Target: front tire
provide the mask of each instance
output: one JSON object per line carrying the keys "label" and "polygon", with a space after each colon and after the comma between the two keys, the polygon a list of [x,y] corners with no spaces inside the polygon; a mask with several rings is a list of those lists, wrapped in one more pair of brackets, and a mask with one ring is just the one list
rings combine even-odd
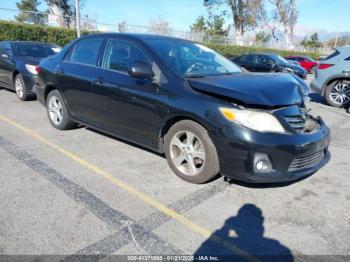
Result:
{"label": "front tire", "polygon": [[47,113],[51,124],[52,124],[52,126],[60,130],[65,130],[73,128],[75,125],[74,120],[73,122],[71,118],[69,112],[59,91],[57,90],[52,90],[48,95],[46,102]]}
{"label": "front tire", "polygon": [[219,161],[216,148],[209,136],[207,130],[197,123],[189,120],[184,120],[176,123],[171,127],[165,136],[165,154],[170,167],[176,175],[186,181],[197,184],[205,183],[217,176],[220,170],[219,165]]}
{"label": "front tire", "polygon": [[26,101],[29,100],[30,96],[29,94],[28,96],[27,88],[23,78],[21,74],[17,74],[15,77],[14,81],[14,85],[17,97],[22,101]]}
{"label": "front tire", "polygon": [[337,80],[330,84],[326,89],[325,93],[325,97],[327,101],[328,104],[334,107],[338,107],[339,108],[346,105],[346,104],[350,103],[350,81],[346,80]]}

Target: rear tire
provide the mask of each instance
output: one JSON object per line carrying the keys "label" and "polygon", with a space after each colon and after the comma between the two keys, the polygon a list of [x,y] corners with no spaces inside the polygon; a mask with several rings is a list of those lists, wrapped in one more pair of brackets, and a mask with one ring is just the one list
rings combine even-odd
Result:
{"label": "rear tire", "polygon": [[197,123],[189,120],[183,120],[174,124],[169,130],[165,136],[165,153],[169,166],[178,177],[188,182],[199,184],[207,182],[218,175],[220,170],[218,157],[216,148],[209,136],[207,130]]}
{"label": "rear tire", "polygon": [[59,91],[57,90],[52,90],[48,95],[46,101],[46,106],[47,112],[50,122],[54,128],[61,130],[65,130],[73,128],[76,124],[74,122],[71,118],[69,112],[63,99]]}
{"label": "rear tire", "polygon": [[327,103],[331,106],[339,108],[348,104],[349,104],[350,100],[350,81],[348,80],[337,80],[328,85],[325,92],[325,96]]}
{"label": "rear tire", "polygon": [[16,93],[17,97],[22,101],[27,101],[29,100],[31,96],[29,95],[27,91],[27,87],[21,74],[17,74],[15,77],[14,82],[14,86]]}

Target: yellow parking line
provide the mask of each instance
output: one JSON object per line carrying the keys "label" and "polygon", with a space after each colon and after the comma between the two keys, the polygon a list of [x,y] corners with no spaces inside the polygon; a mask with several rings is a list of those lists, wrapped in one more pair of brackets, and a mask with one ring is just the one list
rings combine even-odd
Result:
{"label": "yellow parking line", "polygon": [[19,129],[38,140],[54,149],[88,169],[103,177],[107,179],[115,185],[121,188],[140,199],[144,202],[160,211],[184,225],[189,228],[193,231],[198,233],[202,235],[203,237],[208,238],[218,243],[228,249],[232,252],[237,255],[244,256],[247,260],[252,261],[256,261],[256,258],[251,256],[247,253],[229,242],[218,236],[212,235],[211,231],[193,222],[184,216],[171,209],[154,199],[142,192],[129,185],[117,178],[98,167],[82,159],[74,153],[70,152],[55,144],[40,135],[29,129],[15,122],[0,114],[0,119],[5,122]]}

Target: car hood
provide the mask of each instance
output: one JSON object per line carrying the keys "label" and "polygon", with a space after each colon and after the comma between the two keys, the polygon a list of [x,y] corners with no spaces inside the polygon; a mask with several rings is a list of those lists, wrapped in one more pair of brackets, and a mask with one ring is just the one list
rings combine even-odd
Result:
{"label": "car hood", "polygon": [[212,76],[201,78],[188,79],[189,84],[196,90],[210,94],[227,97],[246,105],[251,105],[269,107],[275,107],[299,104],[303,102],[302,88],[301,84],[293,77],[288,74],[272,74],[242,73],[242,74],[218,76]]}

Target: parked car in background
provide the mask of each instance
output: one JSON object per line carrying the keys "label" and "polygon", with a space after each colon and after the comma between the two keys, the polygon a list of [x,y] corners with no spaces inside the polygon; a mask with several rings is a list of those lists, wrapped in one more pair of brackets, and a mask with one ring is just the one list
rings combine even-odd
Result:
{"label": "parked car in background", "polygon": [[307,56],[295,55],[291,56],[286,57],[287,60],[291,60],[295,61],[309,73],[313,73],[318,64],[317,61],[316,61],[311,58]]}
{"label": "parked car in background", "polygon": [[287,59],[288,62],[292,64],[299,65],[299,63],[293,60],[289,60]]}
{"label": "parked car in background", "polygon": [[326,164],[329,159],[328,147],[329,141],[329,130],[322,120],[308,114],[303,100],[302,81],[288,74],[264,74],[244,73],[237,65],[205,46],[185,40],[162,36],[135,34],[97,34],[80,38],[68,45],[58,54],[41,61],[37,81],[37,90],[38,100],[46,107],[49,120],[56,129],[65,129],[74,127],[75,123],[80,123],[138,144],[164,154],[171,168],[180,178],[193,183],[203,183],[212,179],[219,174],[236,179],[253,182],[265,182],[290,181],[313,173]]}
{"label": "parked car in background", "polygon": [[254,72],[282,72],[291,73],[296,75],[302,78],[306,78],[307,74],[306,70],[300,66],[289,62],[284,58],[277,54],[271,53],[253,53],[249,54],[246,54],[232,58],[231,59],[233,62],[243,67],[249,71]]}
{"label": "parked car in background", "polygon": [[6,88],[16,91],[18,98],[24,101],[29,99],[31,97],[35,96],[35,90],[33,90],[36,75],[37,75],[36,67],[39,63],[41,59],[57,53],[60,49],[58,46],[37,42],[5,41],[0,42],[0,86]]}
{"label": "parked car in background", "polygon": [[331,54],[319,63],[317,68],[315,71],[315,77],[311,84],[311,89],[315,92],[320,94],[325,97],[326,100],[329,105],[336,107],[348,106],[350,102],[350,47],[339,47]]}

